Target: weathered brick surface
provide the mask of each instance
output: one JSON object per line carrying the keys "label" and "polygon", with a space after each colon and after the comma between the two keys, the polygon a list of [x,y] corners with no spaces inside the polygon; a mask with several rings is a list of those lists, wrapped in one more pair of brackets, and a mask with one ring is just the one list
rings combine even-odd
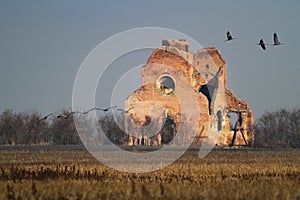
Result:
{"label": "weathered brick surface", "polygon": [[[185,127],[185,131],[180,140],[174,142],[184,144],[186,139],[194,138],[193,145],[200,145],[206,138],[203,136],[215,137],[215,143],[219,145],[227,145],[231,143],[233,132],[230,128],[230,119],[227,113],[234,112],[242,112],[243,120],[243,128],[247,142],[249,143],[254,139],[250,135],[249,129],[253,126],[253,115],[246,101],[238,99],[226,86],[226,63],[217,48],[205,48],[200,50],[195,54],[188,51],[188,41],[164,40],[163,46],[153,51],[146,64],[142,69],[142,86],[127,99],[125,106],[128,108],[134,107],[127,113],[126,124],[126,131],[135,137],[129,137],[126,145],[161,145],[161,132],[159,128],[154,136],[148,137],[146,133],[152,130],[147,129],[148,125],[156,121],[157,124],[162,123],[163,116],[169,116],[175,123],[174,129],[176,134],[181,127]],[[174,80],[175,86],[174,91],[169,88],[163,87],[159,80],[161,76],[169,76]],[[205,86],[214,87],[216,91],[208,98],[204,93],[200,92],[200,88]],[[245,144],[239,132],[234,144]],[[173,93],[167,95],[162,91],[173,91]],[[192,119],[197,119],[196,126]],[[195,133],[190,126],[195,126]],[[212,130],[216,134],[213,134],[208,130]],[[209,103],[209,98],[211,98],[211,103]]]}

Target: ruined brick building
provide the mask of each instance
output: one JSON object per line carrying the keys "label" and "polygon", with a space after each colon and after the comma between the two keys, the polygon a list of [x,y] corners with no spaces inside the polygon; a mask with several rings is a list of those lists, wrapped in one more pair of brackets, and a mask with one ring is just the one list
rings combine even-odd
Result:
{"label": "ruined brick building", "polygon": [[[125,124],[126,132],[130,134],[126,140],[125,145],[145,145],[158,146],[170,143],[177,133],[181,126],[185,126],[184,135],[179,142],[182,142],[186,138],[193,137],[193,145],[200,145],[209,135],[211,130],[218,134],[215,143],[218,145],[231,145],[234,134],[234,130],[236,130],[236,136],[234,144],[239,145],[251,144],[253,138],[251,129],[253,125],[253,115],[250,108],[246,102],[238,98],[227,88],[226,81],[226,63],[217,48],[206,48],[199,50],[195,53],[189,51],[189,42],[186,40],[163,40],[161,47],[154,50],[146,63],[142,68],[142,86],[131,95],[126,101],[125,106],[128,110],[126,114]],[[159,129],[155,130],[155,127],[145,128],[150,124],[155,122],[155,119],[159,125],[159,121],[165,121]],[[235,113],[238,117],[233,121],[230,117],[230,113]],[[144,132],[150,131],[157,131],[156,135],[148,135]],[[194,125],[192,122],[196,117],[197,121],[195,129],[190,128]],[[196,104],[190,103],[193,97]],[[181,94],[181,100],[177,99]],[[188,113],[183,113],[183,109]],[[199,112],[194,112],[197,108]],[[192,113],[198,113],[197,116]],[[243,131],[243,134],[238,131]],[[186,91],[190,93],[183,93]]]}

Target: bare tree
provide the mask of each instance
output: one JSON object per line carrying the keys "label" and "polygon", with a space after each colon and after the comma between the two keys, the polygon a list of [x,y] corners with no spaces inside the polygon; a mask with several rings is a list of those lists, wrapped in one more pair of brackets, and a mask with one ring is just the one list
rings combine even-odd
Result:
{"label": "bare tree", "polygon": [[116,123],[114,118],[112,114],[109,114],[101,115],[98,120],[99,126],[105,134],[109,140],[113,143],[117,145],[122,145],[124,138],[128,136],[123,130],[124,130],[124,127],[120,127],[117,125],[124,126],[124,117],[121,112],[116,116],[118,123]]}
{"label": "bare tree", "polygon": [[65,116],[70,116],[66,118],[65,117],[59,118],[53,118],[52,124],[50,126],[51,142],[52,140],[53,144],[79,144],[81,143],[79,135],[77,133],[76,128],[74,122],[73,115],[68,115],[72,112],[65,110],[63,112],[64,117]]}
{"label": "bare tree", "polygon": [[300,147],[300,108],[296,109],[290,110],[284,108],[273,112],[268,112],[264,113],[260,119],[256,122],[254,127],[255,139],[254,146],[259,147]]}
{"label": "bare tree", "polygon": [[12,144],[14,143],[13,139],[15,134],[15,132],[12,121],[13,121],[13,117],[14,118],[12,110],[8,110],[8,109],[1,114],[0,121],[0,143],[3,144]]}

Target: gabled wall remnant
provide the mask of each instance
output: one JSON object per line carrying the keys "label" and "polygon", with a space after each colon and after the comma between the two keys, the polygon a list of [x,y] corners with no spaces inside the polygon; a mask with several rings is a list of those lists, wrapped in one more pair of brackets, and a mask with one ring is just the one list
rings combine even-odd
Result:
{"label": "gabled wall remnant", "polygon": [[[217,48],[204,48],[195,53],[188,51],[189,44],[187,40],[162,40],[162,47],[158,48],[153,51],[146,64],[142,69],[142,87],[133,93],[127,100],[125,104],[126,108],[133,108],[126,115],[126,131],[130,134],[125,145],[150,145],[157,146],[169,143],[179,130],[183,123],[189,123],[189,118],[192,114],[184,115],[181,111],[182,106],[177,97],[173,93],[178,88],[191,88],[197,101],[198,108],[200,112],[199,116],[192,116],[200,119],[196,128],[196,135],[194,138],[193,145],[200,145],[209,133],[209,129],[218,133],[217,145],[231,145],[235,129],[237,131],[234,145],[249,145],[254,138],[252,137],[253,115],[250,108],[246,102],[238,98],[227,88],[226,81],[226,63]],[[155,135],[147,136],[146,132],[136,131],[137,127],[145,127],[152,122],[156,121],[160,123],[162,115],[166,121],[163,127]],[[235,113],[241,119],[234,121],[230,119],[230,113]],[[194,134],[186,130],[185,137],[189,137]],[[180,81],[183,77],[189,85],[184,85],[184,82]],[[188,107],[193,114],[193,108],[189,108],[189,105],[183,105]],[[238,133],[239,129],[244,132]],[[244,133],[244,140],[241,133]],[[189,102],[187,98],[184,102]]]}

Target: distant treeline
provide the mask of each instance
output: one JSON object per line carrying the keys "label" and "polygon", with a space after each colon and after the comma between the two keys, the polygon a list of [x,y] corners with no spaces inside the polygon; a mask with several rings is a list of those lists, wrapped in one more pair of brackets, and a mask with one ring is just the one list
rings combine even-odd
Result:
{"label": "distant treeline", "polygon": [[[5,110],[0,116],[0,145],[21,145],[44,144],[81,144],[81,141],[77,133],[72,114],[68,118],[52,116],[44,120],[43,117],[39,112],[14,112],[11,110]],[[288,109],[282,109],[275,111],[265,113],[255,122],[254,129],[254,140],[253,147],[290,148],[300,148],[300,108],[290,110]],[[107,136],[113,143],[121,145],[126,135],[117,125],[114,121],[112,114],[110,114],[99,116],[98,123],[106,134]],[[71,112],[67,110],[63,110],[63,115],[68,116]]]}
{"label": "distant treeline", "polygon": [[291,110],[289,109],[283,108],[276,111],[270,112],[266,112],[255,122],[254,131],[255,136],[254,143],[254,147],[288,148],[300,148],[300,108],[296,108]]}
{"label": "distant treeline", "polygon": [[[14,112],[11,110],[5,110],[0,116],[0,145],[23,145],[46,144],[62,145],[73,144],[81,144],[81,141],[76,129],[73,116],[71,111],[66,110],[62,111],[61,117],[54,116],[50,116],[46,118],[37,112]],[[103,130],[107,134],[108,138],[116,144],[119,144],[120,137],[124,137],[125,133],[117,126],[112,115],[108,114],[109,115],[103,115],[99,117],[98,124]],[[88,120],[86,116],[82,116],[82,120]]]}
{"label": "distant treeline", "polygon": [[[80,139],[76,132],[72,116],[67,119],[62,119],[54,117],[48,119],[42,120],[42,115],[37,112],[20,112],[16,113],[11,110],[5,110],[0,117],[0,144],[5,145],[15,145],[48,144],[80,144]],[[66,111],[63,112],[66,113]]]}

